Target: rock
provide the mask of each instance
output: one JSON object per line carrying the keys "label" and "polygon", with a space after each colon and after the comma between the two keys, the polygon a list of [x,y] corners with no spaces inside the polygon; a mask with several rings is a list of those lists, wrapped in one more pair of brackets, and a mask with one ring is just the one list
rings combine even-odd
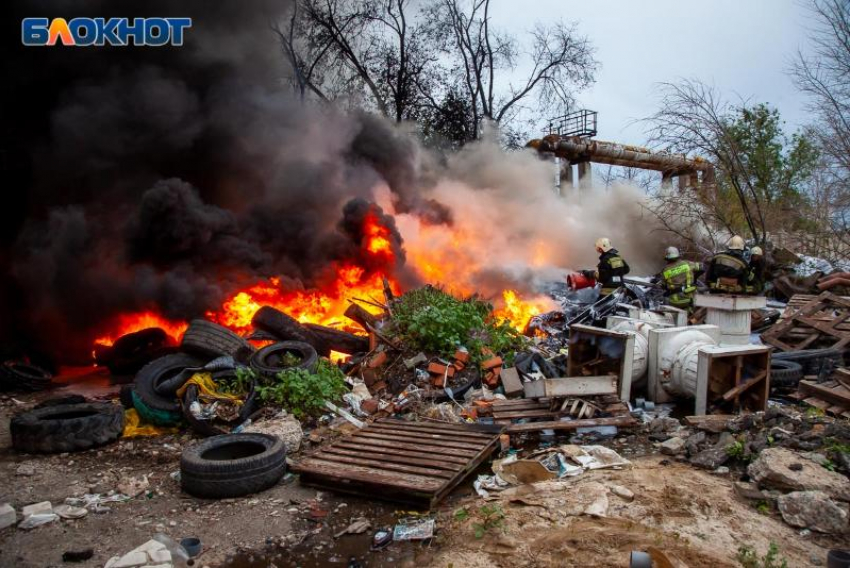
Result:
{"label": "rock", "polygon": [[649,425],[650,432],[656,433],[663,432],[672,432],[678,430],[682,424],[677,419],[668,417],[663,417],[661,418],[656,418],[651,421]]}
{"label": "rock", "polygon": [[734,483],[734,489],[736,494],[746,499],[758,500],[762,500],[766,499],[766,494],[755,483],[738,481]]}
{"label": "rock", "polygon": [[721,449],[725,450],[728,446],[735,444],[738,440],[731,433],[723,431],[720,435],[717,442],[715,443],[714,448]]}
{"label": "rock", "polygon": [[682,438],[676,437],[672,437],[660,445],[661,453],[668,455],[677,455],[685,452],[685,442]]}
{"label": "rock", "polygon": [[122,494],[126,495],[131,498],[133,498],[143,493],[149,488],[150,484],[146,475],[138,477],[126,477],[119,482],[117,486],[117,491]]}
{"label": "rock", "polygon": [[35,468],[32,464],[25,463],[18,466],[16,470],[16,475],[21,476],[27,476],[27,477],[35,475]]}
{"label": "rock", "polygon": [[619,485],[611,485],[609,487],[610,491],[622,499],[626,501],[630,502],[634,500],[634,493],[626,487]]}
{"label": "rock", "polygon": [[50,501],[45,501],[23,507],[22,512],[22,516],[25,518],[33,515],[48,514],[53,512],[52,506]]}
{"label": "rock", "polygon": [[724,449],[711,448],[713,449],[704,450],[689,459],[690,463],[695,466],[701,468],[715,470],[726,462],[730,458]]}
{"label": "rock", "polygon": [[824,491],[795,491],[779,497],[778,506],[784,521],[792,526],[809,529],[818,532],[832,534],[837,534],[846,532],[848,528],[848,513],[846,509],[832,501]]}
{"label": "rock", "polygon": [[243,432],[249,432],[269,434],[278,437],[283,440],[287,452],[292,453],[299,450],[304,436],[300,422],[291,415],[287,414],[277,416],[267,420],[262,420],[251,424],[243,429]]}
{"label": "rock", "polygon": [[[595,517],[606,517],[609,505],[609,501],[607,495],[607,489],[599,483],[600,487],[598,492],[588,506],[583,510],[583,514]],[[592,484],[588,484],[589,487]]]}
{"label": "rock", "polygon": [[721,466],[714,470],[712,473],[718,475],[725,475],[729,474],[730,470],[729,468],[725,466]]}
{"label": "rock", "polygon": [[686,443],[686,450],[688,455],[694,455],[700,452],[700,445],[704,443],[706,439],[706,433],[703,431],[698,431],[687,438]]}
{"label": "rock", "polygon": [[4,529],[15,524],[17,520],[15,509],[11,505],[7,503],[3,503],[0,507],[0,530]]}
{"label": "rock", "polygon": [[788,491],[824,491],[830,498],[842,501],[850,501],[850,480],[838,473],[832,472],[804,458],[801,454],[782,448],[770,448],[763,451],[756,460],[748,466],[748,472],[751,478],[762,487],[768,487]]}
{"label": "rock", "polygon": [[67,519],[78,519],[86,516],[88,512],[87,509],[80,507],[75,507],[63,504],[57,506],[54,511],[60,518]]}
{"label": "rock", "polygon": [[815,452],[807,452],[800,455],[822,467],[829,463],[829,459],[823,454]]}

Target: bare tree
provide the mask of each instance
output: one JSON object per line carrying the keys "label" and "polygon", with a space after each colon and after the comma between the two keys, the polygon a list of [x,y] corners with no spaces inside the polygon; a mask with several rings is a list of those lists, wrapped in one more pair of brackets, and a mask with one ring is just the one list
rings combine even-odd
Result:
{"label": "bare tree", "polygon": [[813,231],[819,253],[832,258],[847,258],[850,251],[850,3],[845,0],[815,0],[810,3],[816,26],[811,32],[812,52],[809,56],[799,52],[791,72],[796,84],[810,99],[809,107],[817,122],[807,132],[819,144],[823,159],[812,186],[813,217],[818,221]]}
{"label": "bare tree", "polygon": [[[598,64],[593,56],[594,51],[587,38],[578,34],[576,26],[559,23],[548,26],[538,24],[531,34],[530,52],[523,54],[516,38],[493,28],[491,24],[490,0],[440,0],[430,11],[431,34],[435,44],[440,46],[451,63],[447,73],[453,79],[452,87],[463,89],[470,104],[475,138],[480,135],[482,122],[488,120],[504,126],[515,118],[529,98],[536,97],[536,110],[541,113],[556,112],[572,106],[574,93],[592,83]],[[530,62],[532,67],[525,80],[517,84],[498,77],[502,72],[516,70],[524,54]]]}
{"label": "bare tree", "polygon": [[294,2],[288,21],[275,26],[285,58],[293,71],[295,86],[302,98],[308,90],[325,100],[348,99],[358,106],[365,106],[398,122],[415,117],[422,104],[422,94],[429,82],[426,74],[433,65],[433,58],[426,48],[423,28],[412,9],[413,0],[299,0]]}

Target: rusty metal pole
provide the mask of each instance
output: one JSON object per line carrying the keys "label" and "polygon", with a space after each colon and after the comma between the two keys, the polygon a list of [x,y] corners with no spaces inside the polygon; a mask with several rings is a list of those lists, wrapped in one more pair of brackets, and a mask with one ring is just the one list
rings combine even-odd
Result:
{"label": "rusty metal pole", "polygon": [[581,162],[578,164],[579,190],[589,190],[593,188],[592,171],[592,166],[590,162]]}

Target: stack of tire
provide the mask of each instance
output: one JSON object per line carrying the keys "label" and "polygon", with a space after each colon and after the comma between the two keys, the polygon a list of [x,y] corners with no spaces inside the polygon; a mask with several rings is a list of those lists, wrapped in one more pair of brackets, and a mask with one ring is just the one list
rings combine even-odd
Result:
{"label": "stack of tire", "polygon": [[810,350],[789,351],[773,353],[771,360],[771,376],[770,381],[771,387],[781,390],[791,390],[796,389],[799,382],[806,375],[818,375],[823,371],[829,371],[835,366],[843,365],[845,361],[846,349],[814,349]]}
{"label": "stack of tire", "polygon": [[214,358],[227,355],[238,359],[253,352],[253,348],[245,339],[223,326],[204,320],[193,320],[185,332],[180,345],[181,352],[167,355],[154,360],[143,367],[136,375],[129,398],[142,419],[152,424],[167,426],[180,421],[183,415],[183,408],[176,394],[185,382],[177,379],[185,369],[200,368]]}

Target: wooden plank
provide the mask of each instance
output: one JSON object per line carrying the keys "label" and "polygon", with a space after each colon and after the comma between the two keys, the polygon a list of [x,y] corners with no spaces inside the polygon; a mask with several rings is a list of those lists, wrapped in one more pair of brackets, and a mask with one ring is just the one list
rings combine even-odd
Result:
{"label": "wooden plank", "polygon": [[433,468],[427,468],[418,466],[401,464],[385,461],[381,461],[367,457],[356,457],[340,455],[332,453],[320,452],[310,457],[318,460],[362,466],[379,470],[393,471],[433,477],[446,478],[452,478],[457,473]]}
{"label": "wooden plank", "polygon": [[333,454],[351,457],[363,457],[365,454],[378,461],[406,464],[455,472],[461,470],[463,464],[448,462],[442,462],[432,459],[423,459],[415,457],[394,455],[393,454],[354,450],[347,448],[342,448],[332,445],[320,451],[322,456]]}
{"label": "wooden plank", "polygon": [[490,439],[494,433],[488,433],[471,431],[453,430],[419,427],[413,427],[396,423],[387,423],[378,421],[370,425],[370,429],[410,432],[432,433],[444,436],[450,436],[456,439],[482,441]]}
{"label": "wooden plank", "polygon": [[[442,446],[437,446],[425,444],[411,443],[412,444],[369,438],[357,438],[357,442],[361,442],[365,445],[379,446],[389,448],[396,448],[405,450],[418,451],[425,454],[430,453],[437,455],[442,455],[447,453],[447,449]],[[470,457],[476,452],[473,450],[459,449],[452,449],[451,453],[455,455]],[[354,435],[348,438],[355,441]]]}
{"label": "wooden plank", "polygon": [[445,452],[435,453],[424,453],[421,451],[402,450],[395,447],[390,447],[376,446],[359,442],[355,443],[346,439],[342,439],[329,447],[355,451],[365,451],[403,458],[419,458],[437,463],[445,463],[448,465],[461,466],[468,462],[467,458],[449,454]]}
{"label": "wooden plank", "polygon": [[523,410],[506,412],[507,411],[493,412],[494,419],[501,420],[506,420],[526,418],[538,418],[549,417],[554,418],[563,413],[550,410],[548,409]]}
{"label": "wooden plank", "polygon": [[391,424],[413,426],[430,429],[435,428],[442,430],[456,430],[476,433],[491,434],[486,426],[473,424],[460,424],[445,422],[436,423],[432,422],[412,422],[390,418],[385,418],[375,422],[378,424]]}
{"label": "wooden plank", "polygon": [[401,442],[427,445],[437,448],[456,450],[468,450],[477,451],[482,445],[478,443],[456,442],[450,440],[434,439],[426,436],[412,435],[400,435],[364,429],[363,431],[356,432],[351,436],[356,439],[367,439],[384,440],[390,442]]}
{"label": "wooden plank", "polygon": [[737,385],[723,394],[722,398],[727,402],[739,396],[744,392],[757,384],[761,381],[765,379],[767,375],[767,371],[763,371],[748,381]]}
{"label": "wooden plank", "polygon": [[354,480],[369,483],[377,483],[390,487],[426,494],[438,491],[443,484],[442,479],[426,476],[382,471],[367,467],[352,465],[345,465],[309,457],[303,459],[293,466],[293,470],[302,475],[320,475],[327,478],[331,478],[341,483],[349,483]]}
{"label": "wooden plank", "polygon": [[628,427],[637,425],[635,420],[630,416],[624,416],[620,417],[616,417],[566,421],[545,421],[520,424],[512,424],[508,426],[507,433],[514,433],[536,431],[545,429],[562,430],[574,430],[585,427],[608,426]]}
{"label": "wooden plank", "polygon": [[525,396],[534,398],[545,397],[593,396],[617,393],[617,379],[615,375],[600,375],[602,376],[574,377],[543,379],[524,384]]}
{"label": "wooden plank", "polygon": [[499,440],[498,436],[494,436],[490,443],[484,446],[478,454],[470,460],[462,472],[458,474],[455,478],[443,486],[437,493],[432,501],[432,506],[447,495],[457,485],[470,474],[473,473],[478,466],[493,453]]}
{"label": "wooden plank", "polygon": [[829,388],[813,382],[805,381],[800,381],[799,388],[803,393],[809,394],[828,402],[846,407],[850,407],[850,390],[840,385],[834,388]]}

